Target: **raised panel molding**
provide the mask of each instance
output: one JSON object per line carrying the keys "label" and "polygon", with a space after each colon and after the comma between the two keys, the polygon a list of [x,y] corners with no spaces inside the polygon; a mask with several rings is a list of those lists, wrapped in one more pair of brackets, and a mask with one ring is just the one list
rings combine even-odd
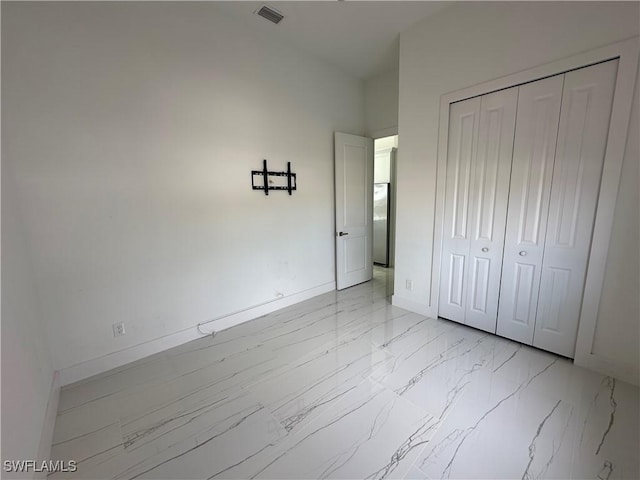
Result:
{"label": "raised panel molding", "polygon": [[567,300],[569,296],[569,287],[571,280],[571,270],[562,268],[548,268],[543,271],[542,278],[542,283],[543,287],[540,297],[546,300],[539,303],[540,304],[538,309],[540,313],[538,317],[539,325],[539,330],[548,331],[556,333],[560,332],[560,327],[561,315],[563,311],[563,305]]}
{"label": "raised panel molding", "polygon": [[[368,190],[364,187],[362,179],[368,178],[369,172],[367,172],[368,162],[366,161],[367,153],[365,148],[349,145],[345,145],[344,150],[344,214],[345,226],[349,225],[354,226],[362,226],[366,225],[369,212],[367,207],[369,202],[366,196]],[[353,217],[349,214],[353,212],[360,212],[361,216],[357,217]]]}
{"label": "raised panel molding", "polygon": [[476,312],[487,313],[488,296],[490,277],[490,260],[487,258],[483,258],[475,257],[471,276],[472,280],[472,286],[470,290],[471,294],[470,308]]}
{"label": "raised panel molding", "polygon": [[530,311],[534,300],[534,292],[535,276],[536,266],[528,264],[516,263],[515,268],[515,275],[514,282],[515,286],[513,290],[513,315],[512,320],[527,326],[531,323]]}
{"label": "raised panel molding", "polygon": [[453,228],[452,234],[452,238],[467,239],[467,227],[469,204],[469,189],[471,174],[471,167],[473,146],[474,128],[476,117],[476,112],[460,117],[460,132],[457,153],[454,164],[455,174],[453,198],[453,212],[454,216],[452,224]]}
{"label": "raised panel molding", "polygon": [[464,283],[465,261],[465,257],[462,255],[451,255],[450,264],[450,270],[449,295],[448,304],[463,307]]}
{"label": "raised panel molding", "polygon": [[545,214],[545,195],[547,191],[548,171],[552,168],[555,145],[555,136],[553,132],[557,130],[557,122],[555,118],[556,111],[553,107],[552,102],[557,100],[554,95],[544,95],[534,99],[533,105],[534,111],[534,132],[531,144],[527,146],[529,151],[523,152],[527,159],[525,166],[525,177],[522,184],[522,197],[518,238],[518,244],[522,246],[529,245],[539,245],[540,241],[542,218]]}
{"label": "raised panel molding", "polygon": [[494,229],[496,202],[496,197],[498,189],[498,183],[499,163],[501,151],[500,147],[502,138],[501,134],[503,126],[504,107],[488,109],[488,122],[486,145],[482,151],[482,155],[478,155],[477,166],[477,172],[479,186],[476,203],[478,212],[474,235],[474,240],[481,240],[492,241],[494,237]]}
{"label": "raised panel molding", "polygon": [[346,252],[344,269],[346,273],[351,273],[360,271],[366,268],[366,261],[369,255],[367,246],[366,237],[363,236],[359,237],[352,237],[345,239],[345,250]]}
{"label": "raised panel molding", "polygon": [[[572,248],[575,244],[576,231],[584,172],[584,157],[581,153],[583,144],[586,119],[593,86],[589,86],[569,92],[568,101],[568,130],[564,146],[557,159],[558,164],[556,168],[560,173],[557,182],[557,187],[560,193],[556,209],[556,213],[558,220],[558,226],[552,238],[556,246],[562,246]],[[579,159],[577,162],[569,161],[575,158]]]}

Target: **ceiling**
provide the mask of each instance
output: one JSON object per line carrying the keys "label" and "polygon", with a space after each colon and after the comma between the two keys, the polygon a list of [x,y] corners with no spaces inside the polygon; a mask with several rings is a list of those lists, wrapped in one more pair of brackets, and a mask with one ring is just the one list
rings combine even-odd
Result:
{"label": "ceiling", "polygon": [[[267,1],[263,2],[245,1],[215,2],[217,8],[257,31],[284,41],[339,67],[344,71],[362,79],[368,79],[381,73],[398,67],[399,51],[399,34],[414,24],[452,4],[451,2],[413,1]],[[264,3],[286,16],[278,25],[254,14]]]}

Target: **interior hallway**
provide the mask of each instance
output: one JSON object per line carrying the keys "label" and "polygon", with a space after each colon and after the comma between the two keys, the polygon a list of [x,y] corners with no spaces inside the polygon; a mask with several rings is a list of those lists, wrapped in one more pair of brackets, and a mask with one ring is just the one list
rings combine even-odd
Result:
{"label": "interior hallway", "polygon": [[373,281],[338,292],[331,292],[271,314],[72,385],[62,390],[54,438],[53,459],[78,461],[78,472],[52,475],[56,478],[320,478],[638,478],[638,387],[573,366],[569,360],[448,321],[427,318],[390,305],[390,271],[375,266]]}

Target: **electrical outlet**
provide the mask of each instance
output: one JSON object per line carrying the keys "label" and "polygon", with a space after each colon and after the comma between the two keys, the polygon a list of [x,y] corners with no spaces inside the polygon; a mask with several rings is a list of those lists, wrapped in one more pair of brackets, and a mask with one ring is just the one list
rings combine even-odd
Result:
{"label": "electrical outlet", "polygon": [[412,290],[412,280],[408,279],[406,281],[405,288],[408,290]]}
{"label": "electrical outlet", "polygon": [[120,323],[115,323],[112,325],[113,331],[113,337],[122,336],[126,334],[124,322],[118,322]]}

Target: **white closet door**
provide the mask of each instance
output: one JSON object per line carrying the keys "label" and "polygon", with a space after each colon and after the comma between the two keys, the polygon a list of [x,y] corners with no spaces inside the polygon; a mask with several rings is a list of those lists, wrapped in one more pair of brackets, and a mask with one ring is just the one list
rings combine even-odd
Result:
{"label": "white closet door", "polygon": [[446,187],[445,188],[445,208],[441,276],[439,296],[439,315],[464,324],[466,304],[466,279],[468,268],[468,258],[470,245],[469,224],[468,217],[469,213],[470,187],[473,160],[477,146],[481,98],[478,97],[452,104],[450,108]]}
{"label": "white closet door", "polygon": [[589,253],[604,157],[617,70],[618,59],[565,74],[562,107],[553,175],[548,223],[544,254],[539,302],[533,344],[538,347],[573,358],[583,292],[587,262]]}
{"label": "white closet door", "polygon": [[563,74],[524,85],[519,88],[519,95],[509,200],[497,329],[497,334],[531,345],[533,339],[549,204],[549,200],[563,84]]}
{"label": "white closet door", "polygon": [[465,323],[476,328],[495,333],[504,243],[505,228],[514,137],[518,87],[508,89],[481,97],[480,120],[477,152],[472,171],[470,213],[470,237],[469,266],[467,286],[467,303]]}

